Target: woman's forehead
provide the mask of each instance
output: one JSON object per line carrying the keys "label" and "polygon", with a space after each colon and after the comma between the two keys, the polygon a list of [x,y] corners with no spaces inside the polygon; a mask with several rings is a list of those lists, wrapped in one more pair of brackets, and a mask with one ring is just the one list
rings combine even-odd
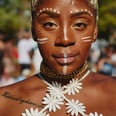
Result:
{"label": "woman's forehead", "polygon": [[71,5],[78,5],[78,4],[82,6],[83,4],[86,5],[92,6],[94,9],[97,9],[97,0],[49,0],[49,3],[48,0],[32,0],[32,11],[38,9],[38,7],[41,8],[42,6],[46,7],[50,6],[48,7],[53,7],[56,6],[54,7],[58,6],[57,7],[61,6],[59,7],[63,6],[64,7],[68,5],[70,6]]}

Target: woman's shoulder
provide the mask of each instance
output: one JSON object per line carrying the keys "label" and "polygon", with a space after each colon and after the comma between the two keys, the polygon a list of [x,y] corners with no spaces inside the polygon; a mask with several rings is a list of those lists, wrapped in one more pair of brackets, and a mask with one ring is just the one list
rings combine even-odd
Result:
{"label": "woman's shoulder", "polygon": [[31,94],[33,92],[44,90],[46,87],[45,83],[40,79],[39,79],[37,75],[34,75],[30,77],[29,78],[24,80],[8,86],[2,87],[0,89],[0,97],[6,95],[7,94],[8,96],[8,93],[13,93],[15,95],[21,96],[19,95],[24,96]]}
{"label": "woman's shoulder", "polygon": [[[0,116],[3,115],[1,116],[8,114],[11,110],[10,106],[15,107],[15,111],[16,112],[11,112],[13,113],[9,115],[11,116],[12,114],[13,116],[17,113],[21,113],[26,108],[35,107],[40,105],[42,105],[38,103],[41,103],[42,96],[45,94],[46,90],[46,84],[40,79],[38,79],[38,77],[34,75],[35,76],[29,77],[29,78],[17,83],[13,84],[12,85],[0,88],[0,102],[1,100],[0,106],[0,110],[3,112],[0,112]],[[7,108],[7,112],[6,110]]]}
{"label": "woman's shoulder", "polygon": [[115,86],[116,86],[115,82],[116,84],[116,77],[111,76],[98,73],[94,72],[92,72],[91,75],[91,79],[94,81],[98,82],[102,82],[102,85],[104,82],[104,84],[108,83],[111,84],[115,84]]}
{"label": "woman's shoulder", "polygon": [[104,92],[102,93],[111,94],[111,93],[114,94],[116,97],[116,88],[115,90],[116,86],[116,77],[109,76],[98,73],[96,73],[92,72],[91,75],[90,80],[94,87],[99,89],[100,90]]}

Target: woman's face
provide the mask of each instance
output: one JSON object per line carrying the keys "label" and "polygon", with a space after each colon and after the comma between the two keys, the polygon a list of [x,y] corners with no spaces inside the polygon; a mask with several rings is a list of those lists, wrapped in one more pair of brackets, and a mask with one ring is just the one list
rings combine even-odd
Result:
{"label": "woman's face", "polygon": [[36,11],[36,12],[33,19],[33,28],[39,48],[45,64],[52,69],[62,74],[69,74],[81,67],[85,61],[87,59],[89,50],[92,42],[96,35],[96,30],[97,32],[96,26],[95,15],[94,11],[90,6],[86,0],[48,0],[43,0],[42,2]]}

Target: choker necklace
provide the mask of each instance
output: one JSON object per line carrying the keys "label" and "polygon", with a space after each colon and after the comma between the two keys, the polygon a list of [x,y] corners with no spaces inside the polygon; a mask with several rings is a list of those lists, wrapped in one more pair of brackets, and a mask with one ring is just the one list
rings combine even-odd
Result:
{"label": "choker necklace", "polygon": [[53,80],[54,82],[54,80],[57,81],[63,81],[61,80],[66,81],[67,81],[67,82],[72,79],[74,78],[78,78],[83,76],[88,70],[88,65],[87,61],[86,61],[83,66],[79,69],[75,71],[70,74],[65,75],[61,74],[60,74],[46,66],[42,61],[40,69],[41,76],[42,75],[47,79]]}
{"label": "choker necklace", "polygon": [[40,72],[38,75],[38,77],[42,79],[44,82],[44,83],[48,85],[46,94],[42,101],[42,104],[45,105],[44,108],[39,111],[38,111],[37,107],[36,109],[30,108],[31,109],[26,109],[24,113],[21,114],[21,116],[50,116],[49,112],[56,112],[59,108],[59,110],[61,109],[61,105],[65,105],[66,109],[66,113],[71,115],[72,116],[79,116],[77,115],[84,116],[103,116],[103,114],[98,114],[97,112],[86,114],[86,108],[83,103],[82,103],[78,100],[72,99],[74,98],[70,99],[66,97],[66,95],[68,96],[78,94],[82,88],[82,84],[81,81],[87,77],[90,72],[89,70],[85,72],[81,78],[77,78],[70,80],[68,84],[62,86],[62,84],[55,81],[52,82],[52,84],[47,82],[44,77]]}

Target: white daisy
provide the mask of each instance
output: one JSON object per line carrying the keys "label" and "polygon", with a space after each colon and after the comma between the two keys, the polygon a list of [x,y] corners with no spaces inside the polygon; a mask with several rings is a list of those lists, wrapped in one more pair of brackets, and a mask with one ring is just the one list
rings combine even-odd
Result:
{"label": "white daisy", "polygon": [[58,109],[60,109],[60,105],[64,104],[63,103],[63,99],[58,99],[55,97],[51,95],[47,94],[46,95],[43,99],[43,102],[42,103],[46,105],[48,105],[49,112],[54,111],[54,112]]}
{"label": "white daisy", "polygon": [[24,114],[23,112],[21,116],[49,116],[49,114],[47,114],[44,112],[45,113],[41,113],[37,110],[39,109],[35,109],[35,110],[32,108],[29,109],[31,110],[26,109]]}
{"label": "white daisy", "polygon": [[103,116],[103,114],[99,114],[96,112],[94,113],[90,113],[89,116]]}
{"label": "white daisy", "polygon": [[70,83],[68,85],[64,86],[64,89],[67,89],[65,91],[65,95],[67,92],[68,95],[72,95],[70,94],[75,95],[76,92],[79,93],[79,90],[82,89],[81,85],[83,84],[79,82],[77,78],[77,80],[72,79],[72,81],[70,81]]}
{"label": "white daisy", "polygon": [[86,110],[85,111],[85,106],[83,106],[83,103],[79,103],[79,100],[75,101],[73,99],[67,103],[66,104],[67,108],[66,106],[67,113],[71,113],[72,116],[75,116],[73,115],[78,116],[79,112],[81,115],[84,115],[84,113]]}
{"label": "white daisy", "polygon": [[64,96],[63,91],[63,87],[62,89],[61,84],[56,83],[58,82],[53,82],[51,87],[51,85],[47,87],[49,89],[47,91],[53,96],[59,98],[59,99],[62,98],[63,94]]}

